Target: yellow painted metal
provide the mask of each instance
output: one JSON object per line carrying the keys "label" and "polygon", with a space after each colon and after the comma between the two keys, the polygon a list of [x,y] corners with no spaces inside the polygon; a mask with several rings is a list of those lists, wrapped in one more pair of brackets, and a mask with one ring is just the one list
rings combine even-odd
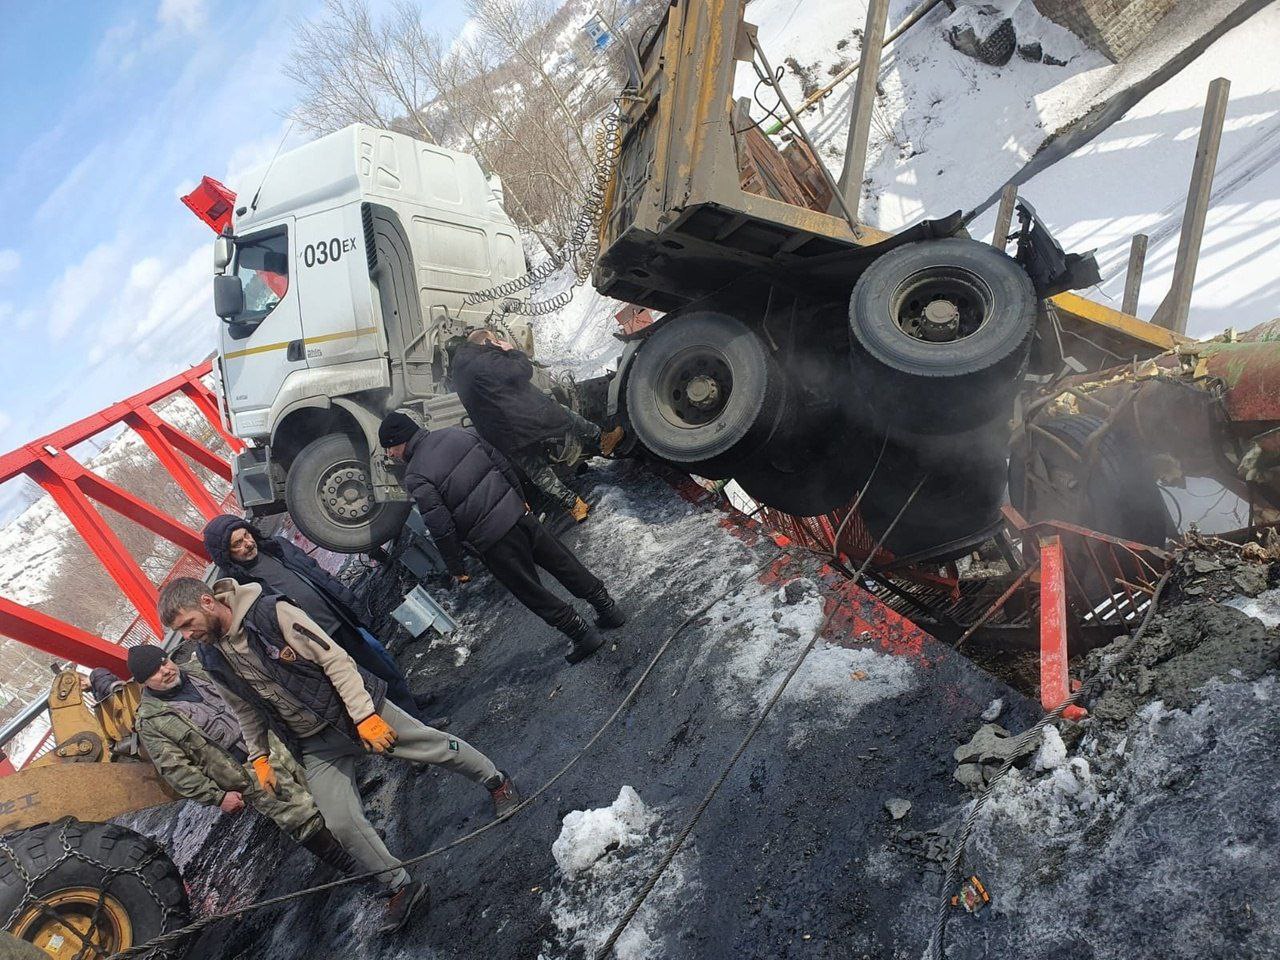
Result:
{"label": "yellow painted metal", "polygon": [[[11,928],[11,932],[18,938],[34,945],[55,960],[75,960],[80,957],[110,955],[134,946],[133,928],[128,913],[115,897],[90,887],[69,887],[41,897],[39,901],[27,907]],[[86,949],[86,940],[98,949]]]}
{"label": "yellow painted metal", "polygon": [[1060,313],[1090,325],[1101,328],[1162,352],[1170,350],[1189,339],[1173,332],[1067,291],[1053,297],[1052,302]]}
{"label": "yellow painted metal", "polygon": [[30,768],[0,779],[0,834],[54,821],[67,815],[83,821],[101,822],[123,814],[170,802],[178,798],[159,777],[151,763],[143,761],[121,761],[112,763],[55,763]]}

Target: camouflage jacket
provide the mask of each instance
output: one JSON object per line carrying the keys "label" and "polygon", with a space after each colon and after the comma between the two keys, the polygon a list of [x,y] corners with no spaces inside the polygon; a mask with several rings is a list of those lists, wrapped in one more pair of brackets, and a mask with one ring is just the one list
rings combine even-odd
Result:
{"label": "camouflage jacket", "polygon": [[[136,727],[142,746],[164,780],[181,796],[204,804],[218,805],[227,791],[246,792],[256,791],[257,785],[251,771],[230,752],[205,734],[195,723],[175,710],[164,699],[144,695],[137,710]],[[281,761],[286,753],[284,746],[271,735],[270,748],[272,762]],[[199,665],[193,662],[182,666],[181,671],[209,679]]]}

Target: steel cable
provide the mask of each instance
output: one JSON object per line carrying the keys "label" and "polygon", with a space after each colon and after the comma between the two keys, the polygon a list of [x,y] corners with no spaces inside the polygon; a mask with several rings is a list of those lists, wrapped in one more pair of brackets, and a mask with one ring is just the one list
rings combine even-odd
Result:
{"label": "steel cable", "polygon": [[[477,838],[502,823],[509,821],[529,806],[569,771],[598,741],[635,699],[643,685],[678,635],[718,603],[735,592],[743,584],[777,562],[781,551],[748,572],[733,579],[729,586],[704,604],[677,625],[659,647],[638,679],[618,706],[583,747],[553,775],[504,817],[490,821],[473,831],[422,854],[401,860],[401,867],[409,867],[433,858]],[[218,921],[229,919],[374,878],[386,872],[384,867],[376,870],[313,886],[203,917],[181,928],[161,935],[148,942],[111,955],[107,960],[124,960],[141,957],[175,946]]]}
{"label": "steel cable", "polygon": [[[606,960],[624,931],[631,922],[688,838],[741,757],[836,614],[842,607],[838,603],[832,606],[818,627],[733,753],[681,832],[673,842],[626,911],[595,956],[595,960]],[[927,479],[929,475],[923,476],[850,581],[856,585],[883,543],[906,511]]]}
{"label": "steel cable", "polygon": [[[961,827],[943,884],[938,911],[926,953],[927,960],[942,960],[947,920],[950,910],[951,891],[957,888],[960,876],[960,867],[967,842],[978,817],[995,787],[1013,766],[1016,758],[1023,754],[1046,726],[1060,718],[1067,708],[1077,705],[1089,696],[1099,684],[1105,672],[1101,670],[1088,679],[1069,697],[1017,737],[1007,757],[982,792],[975,800]],[[1166,571],[1156,585],[1143,619],[1124,650],[1111,669],[1123,664],[1137,649],[1140,640],[1152,619],[1163,591],[1170,577],[1170,571]]]}
{"label": "steel cable", "polygon": [[[567,240],[561,250],[521,276],[500,284],[468,294],[463,301],[463,307],[491,301],[502,301],[495,313],[515,313],[527,316],[542,316],[551,314],[567,305],[572,299],[574,289],[586,279],[598,253],[600,240],[600,220],[603,213],[605,196],[621,150],[622,128],[621,102],[627,95],[615,99],[614,109],[602,117],[594,133],[594,152],[590,179],[580,212]],[[540,301],[520,301],[513,298],[516,293],[529,288],[537,288],[573,259],[575,279],[570,287],[556,296]]]}

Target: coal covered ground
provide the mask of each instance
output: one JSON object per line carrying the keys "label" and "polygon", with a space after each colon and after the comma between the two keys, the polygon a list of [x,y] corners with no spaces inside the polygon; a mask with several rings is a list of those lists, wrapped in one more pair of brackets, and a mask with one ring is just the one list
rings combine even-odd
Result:
{"label": "coal covered ground", "polygon": [[[484,958],[532,960],[592,957],[822,618],[826,586],[809,560],[753,575],[778,550],[766,539],[730,530],[714,505],[688,503],[666,482],[635,463],[614,463],[580,478],[581,490],[601,501],[589,521],[562,536],[622,599],[631,620],[598,656],[574,668],[563,662],[564,643],[477,568],[474,583],[452,592],[432,588],[462,625],[452,639],[429,644],[397,633],[394,648],[416,691],[436,696],[429,712],[451,716],[450,731],[484,749],[529,792],[576,755],[634,684],[659,645],[685,617],[722,592],[727,595],[676,640],[618,723],[532,807],[475,840],[412,869],[434,889],[433,910],[391,938],[375,933],[382,905],[369,888],[343,889],[217,924],[192,946],[192,958]],[[992,699],[1004,699],[1000,723],[1016,733],[1039,718],[1039,706],[933,641],[889,645],[844,629],[817,646],[617,948],[619,958],[919,958],[924,954],[940,890],[940,864],[971,795],[953,779],[955,747],[970,739]],[[1093,736],[1070,736],[1073,759],[1038,755],[998,790],[976,830],[967,862],[993,888],[994,904],[977,919],[957,912],[948,927],[947,956],[973,958],[1264,956],[1273,908],[1256,901],[1275,887],[1275,757],[1276,705],[1268,700],[1265,656],[1259,671],[1233,678],[1225,666],[1189,712],[1148,705]],[[228,818],[186,803],[151,812],[133,822],[166,844],[183,870],[197,913],[225,909],[328,879],[310,860],[257,817]],[[372,758],[361,764],[366,806],[394,852],[406,857],[461,836],[489,820],[488,797],[460,777]],[[566,873],[551,854],[567,812],[609,807],[624,785],[634,788],[648,816],[639,830],[589,867]],[[363,579],[371,616],[389,637],[388,609],[412,583],[379,569]],[[1114,754],[1108,763],[1093,756],[1089,796],[1075,754]],[[884,802],[900,798],[912,802],[904,820],[891,820]],[[1242,699],[1253,705],[1243,730],[1231,733]],[[1226,821],[1243,840],[1223,846]]]}

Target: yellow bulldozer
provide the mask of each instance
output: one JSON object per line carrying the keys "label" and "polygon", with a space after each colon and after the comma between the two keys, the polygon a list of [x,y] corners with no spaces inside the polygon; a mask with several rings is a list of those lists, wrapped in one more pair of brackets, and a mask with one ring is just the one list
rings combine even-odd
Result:
{"label": "yellow bulldozer", "polygon": [[115,684],[110,694],[90,708],[83,694],[81,674],[72,668],[59,671],[47,697],[53,747],[22,769],[0,779],[0,928],[57,960],[103,957],[145,942],[186,922],[188,915],[187,893],[177,867],[159,844],[111,819],[177,799],[139,749],[133,723],[142,690],[133,682]]}

